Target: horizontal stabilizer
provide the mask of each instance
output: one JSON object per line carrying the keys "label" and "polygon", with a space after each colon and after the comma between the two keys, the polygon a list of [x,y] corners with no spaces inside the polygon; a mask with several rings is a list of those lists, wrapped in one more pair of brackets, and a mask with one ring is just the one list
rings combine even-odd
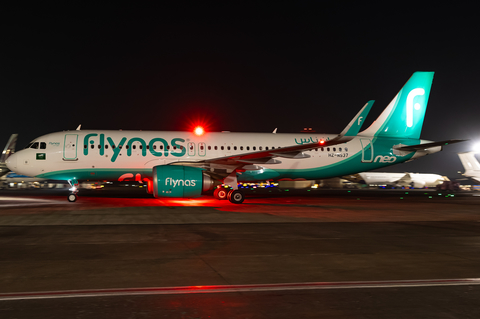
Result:
{"label": "horizontal stabilizer", "polygon": [[401,146],[396,146],[392,147],[396,150],[403,151],[411,151],[426,150],[430,148],[441,146],[446,146],[446,145],[467,141],[465,140],[461,140],[455,139],[453,140],[448,140],[444,141],[427,143],[415,145]]}
{"label": "horizontal stabilizer", "polygon": [[464,174],[465,176],[473,178],[475,180],[480,182],[480,164],[476,158],[475,157],[476,152],[471,152],[457,153],[465,170]]}

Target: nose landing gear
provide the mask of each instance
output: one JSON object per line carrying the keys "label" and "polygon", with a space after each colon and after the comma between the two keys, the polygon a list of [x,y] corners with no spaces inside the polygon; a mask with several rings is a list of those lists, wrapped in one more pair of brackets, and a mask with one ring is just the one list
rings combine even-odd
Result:
{"label": "nose landing gear", "polygon": [[72,193],[68,195],[68,201],[71,202],[75,202],[77,199],[77,195],[73,193]]}
{"label": "nose landing gear", "polygon": [[71,180],[68,180],[69,184],[73,187],[70,188],[71,193],[69,194],[67,198],[69,202],[75,202],[77,199],[77,197],[79,182],[75,179]]}

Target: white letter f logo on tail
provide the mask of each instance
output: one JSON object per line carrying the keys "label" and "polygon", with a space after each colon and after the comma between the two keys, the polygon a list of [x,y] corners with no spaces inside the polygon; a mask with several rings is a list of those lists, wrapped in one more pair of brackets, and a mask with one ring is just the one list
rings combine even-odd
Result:
{"label": "white letter f logo on tail", "polygon": [[415,110],[419,110],[421,106],[420,105],[419,103],[414,104],[413,100],[416,96],[423,95],[425,94],[425,90],[422,88],[418,88],[411,90],[407,96],[406,103],[406,113],[407,127],[412,127],[413,125],[413,110],[415,107]]}

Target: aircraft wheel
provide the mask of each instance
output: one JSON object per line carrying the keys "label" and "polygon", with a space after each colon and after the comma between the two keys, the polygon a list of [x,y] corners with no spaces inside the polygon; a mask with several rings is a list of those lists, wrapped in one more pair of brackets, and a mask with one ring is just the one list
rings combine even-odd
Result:
{"label": "aircraft wheel", "polygon": [[226,188],[220,187],[221,188],[217,188],[214,192],[214,197],[220,200],[223,200],[227,199],[228,193]]}
{"label": "aircraft wheel", "polygon": [[228,194],[228,199],[231,203],[240,204],[244,201],[245,198],[243,193],[241,191],[237,190],[231,190]]}
{"label": "aircraft wheel", "polygon": [[68,201],[71,202],[75,202],[77,199],[77,195],[72,193],[73,194],[69,194],[68,197]]}

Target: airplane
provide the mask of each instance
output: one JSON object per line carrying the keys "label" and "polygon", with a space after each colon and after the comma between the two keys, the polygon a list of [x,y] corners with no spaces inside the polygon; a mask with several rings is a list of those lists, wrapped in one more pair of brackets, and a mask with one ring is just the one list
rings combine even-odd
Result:
{"label": "airplane", "polygon": [[449,181],[447,177],[436,174],[414,173],[400,173],[378,172],[362,172],[357,174],[341,177],[348,180],[365,184],[374,184],[387,185],[395,187],[411,187],[415,188],[434,187],[444,181]]}
{"label": "airplane", "polygon": [[480,164],[476,158],[475,157],[475,153],[478,153],[473,151],[472,152],[468,152],[458,153],[458,155],[465,169],[465,173],[463,175],[471,178],[478,182],[480,182]]}
{"label": "airplane", "polygon": [[268,181],[287,179],[323,179],[362,172],[412,160],[427,155],[441,151],[443,146],[460,141],[454,140],[435,142],[419,139],[433,79],[434,72],[415,72],[372,125],[359,133],[361,127],[372,106],[374,101],[368,101],[340,134],[304,133],[252,133],[206,132],[199,126],[192,132],[160,131],[129,131],[81,130],[79,125],[77,130],[52,133],[36,138],[22,150],[7,158],[7,166],[17,173],[36,177],[68,181],[72,187],[67,199],[72,202],[76,201],[78,180],[124,181],[129,180],[147,183],[147,191],[155,197],[178,197],[191,198],[200,196],[203,192],[215,189],[214,196],[218,199],[227,199],[233,203],[243,203],[245,195],[238,188],[238,182]]}
{"label": "airplane", "polygon": [[0,177],[0,188],[7,186],[5,185],[16,184],[37,185],[40,183],[45,181],[44,179],[38,178],[33,178],[29,176],[21,175],[19,175],[14,172],[10,172],[5,175]]}
{"label": "airplane", "polygon": [[7,158],[15,152],[16,143],[18,135],[19,134],[12,134],[7,142],[7,143],[0,157],[0,177],[1,177],[11,171],[10,170],[6,165],[6,162]]}

